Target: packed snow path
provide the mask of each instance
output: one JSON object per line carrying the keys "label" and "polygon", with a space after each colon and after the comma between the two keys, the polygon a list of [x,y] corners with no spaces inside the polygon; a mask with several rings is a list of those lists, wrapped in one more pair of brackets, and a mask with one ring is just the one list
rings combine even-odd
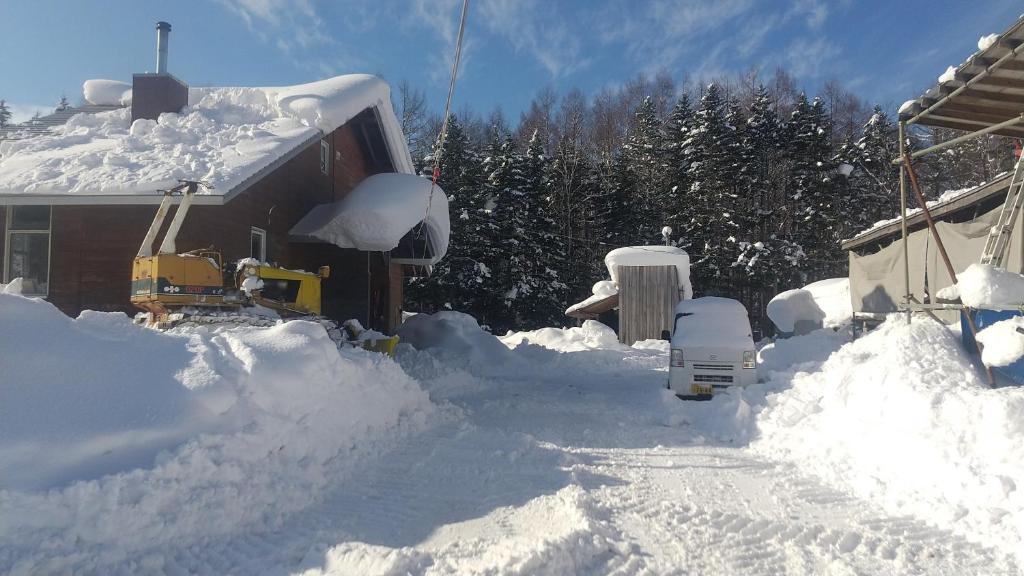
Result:
{"label": "packed snow path", "polygon": [[665,353],[657,350],[555,352],[535,347],[516,351],[533,365],[517,374],[495,368],[487,378],[464,371],[448,372],[425,354],[413,352],[402,360],[406,369],[422,378],[434,401],[450,407],[437,425],[364,462],[358,471],[337,482],[317,505],[294,515],[276,529],[175,549],[154,550],[145,560],[166,573],[307,574],[567,574],[1016,574],[1012,559],[910,517],[890,517],[876,507],[806,477],[791,464],[769,461],[743,448],[706,442],[696,427],[666,421],[674,408],[663,392]]}

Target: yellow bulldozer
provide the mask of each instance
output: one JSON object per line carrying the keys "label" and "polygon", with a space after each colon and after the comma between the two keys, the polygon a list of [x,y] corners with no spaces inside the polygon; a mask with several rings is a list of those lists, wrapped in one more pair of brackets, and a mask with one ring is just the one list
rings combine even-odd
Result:
{"label": "yellow bulldozer", "polygon": [[[182,181],[179,185],[165,192],[156,214],[133,262],[131,303],[145,311],[141,318],[149,325],[156,327],[169,327],[182,320],[202,317],[208,319],[235,316],[245,308],[254,309],[260,306],[274,310],[281,316],[305,316],[318,317],[321,313],[321,279],[329,277],[330,269],[325,265],[316,273],[288,270],[248,258],[226,268],[221,253],[213,248],[178,253],[174,243],[201,182]],[[180,196],[181,200],[157,252],[153,254],[153,244],[176,196]]]}

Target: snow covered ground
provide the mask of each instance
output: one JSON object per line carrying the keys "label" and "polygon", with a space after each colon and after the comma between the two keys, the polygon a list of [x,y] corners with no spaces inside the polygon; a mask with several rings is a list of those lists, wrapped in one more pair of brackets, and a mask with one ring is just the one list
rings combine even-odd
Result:
{"label": "snow covered ground", "polygon": [[[57,466],[63,474],[33,474],[0,491],[0,573],[429,574],[1018,574],[1022,548],[1024,396],[1019,389],[986,389],[943,328],[922,321],[909,328],[894,322],[851,344],[842,332],[824,330],[768,345],[761,350],[761,385],[705,403],[681,403],[664,390],[668,347],[658,340],[623,347],[609,330],[593,321],[574,329],[548,329],[493,338],[460,313],[412,317],[402,344],[397,363],[360,351],[335,352],[311,323],[295,322],[271,328],[181,330],[167,334],[147,333],[112,316],[60,320],[42,303],[0,293],[0,347],[17,351],[14,362],[0,363],[0,395],[44,396],[28,387],[75,387],[53,373],[93,374],[98,395],[88,414],[111,414],[122,430],[148,430],[146,422],[125,422],[117,397],[151,380],[126,376],[147,368],[136,354],[164,352],[154,386],[168,396],[176,381],[187,390],[174,409],[151,407],[158,423],[198,414],[195,434],[176,446],[142,446],[142,456],[89,474],[97,477],[68,483],[82,468]],[[56,326],[85,351],[48,373],[34,343],[50,335]],[[0,455],[30,440],[31,421],[23,417],[18,439],[0,433]],[[77,413],[78,400],[58,403],[51,423]],[[109,430],[82,422],[90,437],[107,438]],[[103,342],[133,353],[102,355]],[[106,364],[109,386],[96,374]],[[63,451],[56,439],[43,452]]]}

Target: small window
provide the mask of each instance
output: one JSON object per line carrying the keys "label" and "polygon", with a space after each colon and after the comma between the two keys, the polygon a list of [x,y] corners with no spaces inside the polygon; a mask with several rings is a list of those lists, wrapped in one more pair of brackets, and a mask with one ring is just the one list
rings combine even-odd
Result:
{"label": "small window", "polygon": [[323,174],[328,175],[330,174],[330,161],[331,157],[330,150],[330,142],[326,139],[321,139],[320,144],[320,156],[321,170]]}
{"label": "small window", "polygon": [[49,206],[9,206],[8,213],[5,253],[4,280],[8,282],[19,277],[23,279],[22,292],[27,295],[44,296],[48,293],[51,215]]}
{"label": "small window", "polygon": [[250,256],[262,262],[267,262],[266,238],[267,234],[265,230],[255,227],[251,227],[251,247]]}

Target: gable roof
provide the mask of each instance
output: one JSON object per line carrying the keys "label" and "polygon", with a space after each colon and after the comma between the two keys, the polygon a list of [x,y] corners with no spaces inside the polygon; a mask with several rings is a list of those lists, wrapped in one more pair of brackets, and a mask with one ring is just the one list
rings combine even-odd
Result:
{"label": "gable roof", "polygon": [[372,75],[352,74],[294,86],[263,88],[190,88],[189,105],[179,114],[163,114],[158,121],[140,119],[131,123],[129,107],[96,114],[77,114],[47,134],[28,139],[0,141],[0,204],[90,204],[159,203],[161,189],[170,188],[183,178],[201,180],[213,186],[196,197],[197,203],[224,203],[322,137],[369,108],[373,110],[396,172],[413,173],[413,166],[401,129],[390,103],[390,89],[384,81]]}

